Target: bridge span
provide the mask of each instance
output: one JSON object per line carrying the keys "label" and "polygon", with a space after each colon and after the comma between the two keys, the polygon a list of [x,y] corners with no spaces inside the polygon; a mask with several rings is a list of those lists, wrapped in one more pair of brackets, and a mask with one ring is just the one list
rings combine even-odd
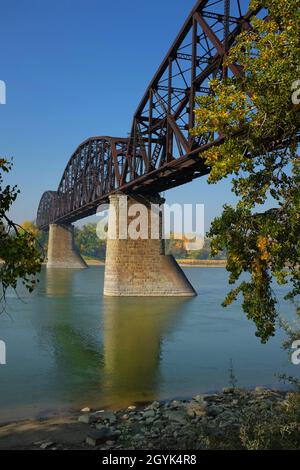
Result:
{"label": "bridge span", "polygon": [[[41,198],[37,214],[37,226],[44,231],[50,229],[48,256],[48,266],[84,267],[84,263],[78,258],[73,245],[68,248],[69,258],[61,259],[67,243],[72,243],[71,223],[96,213],[99,204],[114,201],[117,194],[127,194],[130,198],[141,197],[146,201],[157,197],[161,192],[186,183],[194,179],[208,174],[210,170],[199,156],[206,149],[222,142],[222,136],[205,132],[195,137],[190,134],[195,122],[194,111],[197,97],[212,93],[208,84],[212,78],[223,78],[231,76],[241,79],[244,73],[237,64],[224,65],[224,60],[239,33],[251,27],[251,17],[259,11],[248,11],[248,0],[198,0],[147,88],[134,114],[129,138],[106,137],[92,137],[81,143],[68,161],[57,191],[46,191]],[[120,289],[116,283],[122,284],[121,278],[127,277],[133,286],[134,272],[138,257],[150,252],[144,243],[137,249],[135,262],[130,266],[129,260],[123,256],[129,245],[124,243],[120,249],[122,240],[114,250],[114,260],[108,245],[105,281],[107,295],[195,295],[194,291],[186,279],[185,287],[178,288],[178,278],[185,279],[173,263],[161,266],[162,255],[158,244],[153,248],[154,241],[150,240],[155,255],[147,268],[156,263],[160,266],[156,274],[162,280],[165,272],[168,278],[174,276],[176,287],[165,290],[157,285],[147,290],[139,281],[149,280],[144,271],[133,289],[127,282],[125,290]],[[61,246],[61,252],[57,254],[57,246]],[[108,266],[114,263],[113,270]]]}

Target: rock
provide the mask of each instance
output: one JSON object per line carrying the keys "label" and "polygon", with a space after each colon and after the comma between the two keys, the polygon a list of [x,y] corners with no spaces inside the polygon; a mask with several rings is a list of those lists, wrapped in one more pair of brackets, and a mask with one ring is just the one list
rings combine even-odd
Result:
{"label": "rock", "polygon": [[255,393],[260,394],[262,394],[268,391],[267,390],[265,387],[261,386],[257,386],[255,389]]}
{"label": "rock", "polygon": [[215,417],[222,413],[223,411],[223,407],[216,405],[211,405],[207,410],[208,415],[214,417]]}
{"label": "rock", "polygon": [[203,397],[205,401],[211,401],[215,402],[214,401],[218,402],[222,400],[222,398],[217,394],[213,394],[211,395],[204,395]]}
{"label": "rock", "polygon": [[223,388],[222,392],[225,394],[230,394],[234,393],[235,389],[234,387],[227,387]]}
{"label": "rock", "polygon": [[146,425],[150,425],[153,424],[156,418],[154,417],[150,417],[146,419],[145,422]]}
{"label": "rock", "polygon": [[196,395],[193,399],[193,400],[198,402],[200,403],[205,402],[205,395],[198,394],[200,395]]}
{"label": "rock", "polygon": [[186,405],[186,411],[188,415],[189,416],[193,418],[193,417],[198,416],[196,417],[204,416],[206,413],[207,404],[206,402],[200,403],[202,404],[192,401]]}
{"label": "rock", "polygon": [[86,443],[91,446],[95,447],[107,441],[107,440],[110,436],[110,430],[107,428],[103,426],[100,430],[99,426],[95,432],[95,430],[91,430],[88,434],[86,438]]}
{"label": "rock", "polygon": [[114,441],[108,440],[107,442],[106,440],[106,445],[108,446],[112,446],[116,443]]}
{"label": "rock", "polygon": [[91,411],[89,407],[84,407],[86,408],[81,409],[81,412],[86,413]]}
{"label": "rock", "polygon": [[105,421],[109,421],[110,424],[113,424],[118,420],[113,412],[105,411],[101,411],[93,414],[96,420]]}
{"label": "rock", "polygon": [[81,415],[79,416],[78,419],[79,422],[87,424],[93,424],[91,423],[95,422],[95,418],[89,413],[85,413],[87,414]]}
{"label": "rock", "polygon": [[52,442],[45,442],[40,445],[40,449],[44,450],[49,448],[53,446],[55,444]]}
{"label": "rock", "polygon": [[171,407],[169,408],[176,409],[182,406],[182,402],[181,402],[177,400],[173,400],[170,404],[169,406]]}
{"label": "rock", "polygon": [[186,423],[187,422],[185,413],[183,413],[179,411],[169,411],[165,413],[164,416],[170,420],[170,421],[175,422],[181,425],[185,425]]}
{"label": "rock", "polygon": [[146,418],[151,418],[155,417],[155,411],[151,409],[148,410],[143,413],[143,418],[148,419]]}
{"label": "rock", "polygon": [[147,408],[151,409],[156,410],[160,407],[160,403],[157,401],[155,401]]}
{"label": "rock", "polygon": [[132,405],[128,406],[127,410],[129,411],[133,411],[136,410],[136,406]]}
{"label": "rock", "polygon": [[98,431],[102,432],[106,437],[108,439],[113,439],[117,438],[120,434],[120,431],[117,431],[113,428],[108,427],[100,423],[96,423],[95,427],[97,430]]}

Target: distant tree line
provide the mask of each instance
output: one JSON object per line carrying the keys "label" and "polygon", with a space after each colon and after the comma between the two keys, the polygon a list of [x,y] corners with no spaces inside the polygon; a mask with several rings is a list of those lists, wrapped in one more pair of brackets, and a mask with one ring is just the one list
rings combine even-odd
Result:
{"label": "distant tree line", "polygon": [[212,257],[211,254],[211,248],[210,239],[205,238],[203,247],[198,250],[188,250],[186,247],[186,241],[183,239],[178,239],[174,238],[171,233],[171,238],[168,240],[166,240],[166,254],[172,254],[175,258],[180,259],[188,259],[205,260],[212,259],[219,260],[226,259],[226,254],[225,250]]}
{"label": "distant tree line", "polygon": [[[82,256],[93,259],[105,260],[106,248],[106,241],[98,238],[96,231],[96,223],[88,223],[80,227],[75,227],[74,235],[75,237],[75,243]],[[188,250],[186,247],[186,240],[176,238],[171,232],[171,238],[165,242],[165,246],[166,254],[172,254],[175,258],[182,259],[193,259],[206,260],[211,258],[211,251],[210,240],[206,237],[203,248],[198,250]],[[48,236],[47,232],[40,231],[32,221],[24,221],[21,226],[28,232],[32,233],[37,240],[42,250],[46,253],[47,247]],[[223,251],[212,258],[217,260],[226,258],[226,253]]]}

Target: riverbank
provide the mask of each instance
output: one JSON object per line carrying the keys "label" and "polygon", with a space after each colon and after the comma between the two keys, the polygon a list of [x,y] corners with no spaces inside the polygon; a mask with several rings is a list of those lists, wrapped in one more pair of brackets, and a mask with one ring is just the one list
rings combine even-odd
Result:
{"label": "riverbank", "polygon": [[[222,267],[222,268],[226,267],[226,260],[213,260],[181,259],[177,259],[178,264],[183,267]],[[86,262],[88,266],[104,266],[106,261],[97,259],[92,259],[85,257],[83,257]],[[0,258],[0,265],[4,263]],[[42,263],[46,265],[46,262]]]}
{"label": "riverbank", "polygon": [[227,261],[225,260],[213,260],[209,259],[209,260],[188,259],[177,259],[178,264],[183,267],[203,267],[208,268],[206,267],[222,268],[226,267]]}
{"label": "riverbank", "polygon": [[[255,433],[255,426],[259,427],[259,438],[262,446],[267,446],[271,438],[276,439],[278,434],[284,437],[280,429],[280,425],[286,430],[288,441],[283,443],[283,447],[298,446],[293,433],[299,436],[300,425],[299,412],[299,394],[257,387],[254,391],[231,388],[224,389],[221,393],[209,395],[199,395],[190,400],[173,400],[169,402],[154,402],[144,407],[132,406],[120,411],[91,411],[87,408],[71,416],[12,423],[0,426],[0,449],[34,449],[39,450],[98,449],[102,450],[141,449],[170,450],[245,449],[259,447]],[[289,429],[289,420],[295,420]],[[281,449],[281,443],[273,444]],[[267,434],[268,425],[273,427]]]}
{"label": "riverbank", "polygon": [[[226,260],[207,260],[187,259],[177,259],[178,264],[183,267],[219,267],[223,268],[226,267]],[[103,260],[93,259],[88,258],[84,257],[85,260],[89,267],[90,266],[101,266],[106,264]]]}
{"label": "riverbank", "polygon": [[94,259],[93,259],[86,257],[83,256],[84,259],[88,266],[103,266],[105,265],[105,261],[104,260]]}

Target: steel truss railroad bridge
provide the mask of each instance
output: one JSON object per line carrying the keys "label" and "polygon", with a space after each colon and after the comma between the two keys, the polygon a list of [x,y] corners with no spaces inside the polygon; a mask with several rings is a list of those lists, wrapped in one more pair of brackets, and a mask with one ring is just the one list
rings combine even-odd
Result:
{"label": "steel truss railroad bridge", "polygon": [[212,78],[223,78],[228,76],[243,77],[243,70],[236,64],[224,65],[224,59],[233,45],[238,34],[244,30],[251,28],[251,18],[260,11],[248,11],[248,0],[199,0],[192,10],[162,63],[148,86],[134,115],[130,134],[128,138],[106,137],[91,137],[79,145],[69,160],[61,178],[57,191],[47,191],[42,195],[37,214],[37,224],[40,229],[47,230],[50,224],[69,224],[77,220],[96,213],[98,205],[107,201],[110,195],[117,192],[146,195],[155,194],[186,183],[209,172],[199,154],[211,146],[222,142],[222,137],[205,132],[195,137],[190,134],[195,122],[194,110],[196,97],[211,93],[209,83]]}

